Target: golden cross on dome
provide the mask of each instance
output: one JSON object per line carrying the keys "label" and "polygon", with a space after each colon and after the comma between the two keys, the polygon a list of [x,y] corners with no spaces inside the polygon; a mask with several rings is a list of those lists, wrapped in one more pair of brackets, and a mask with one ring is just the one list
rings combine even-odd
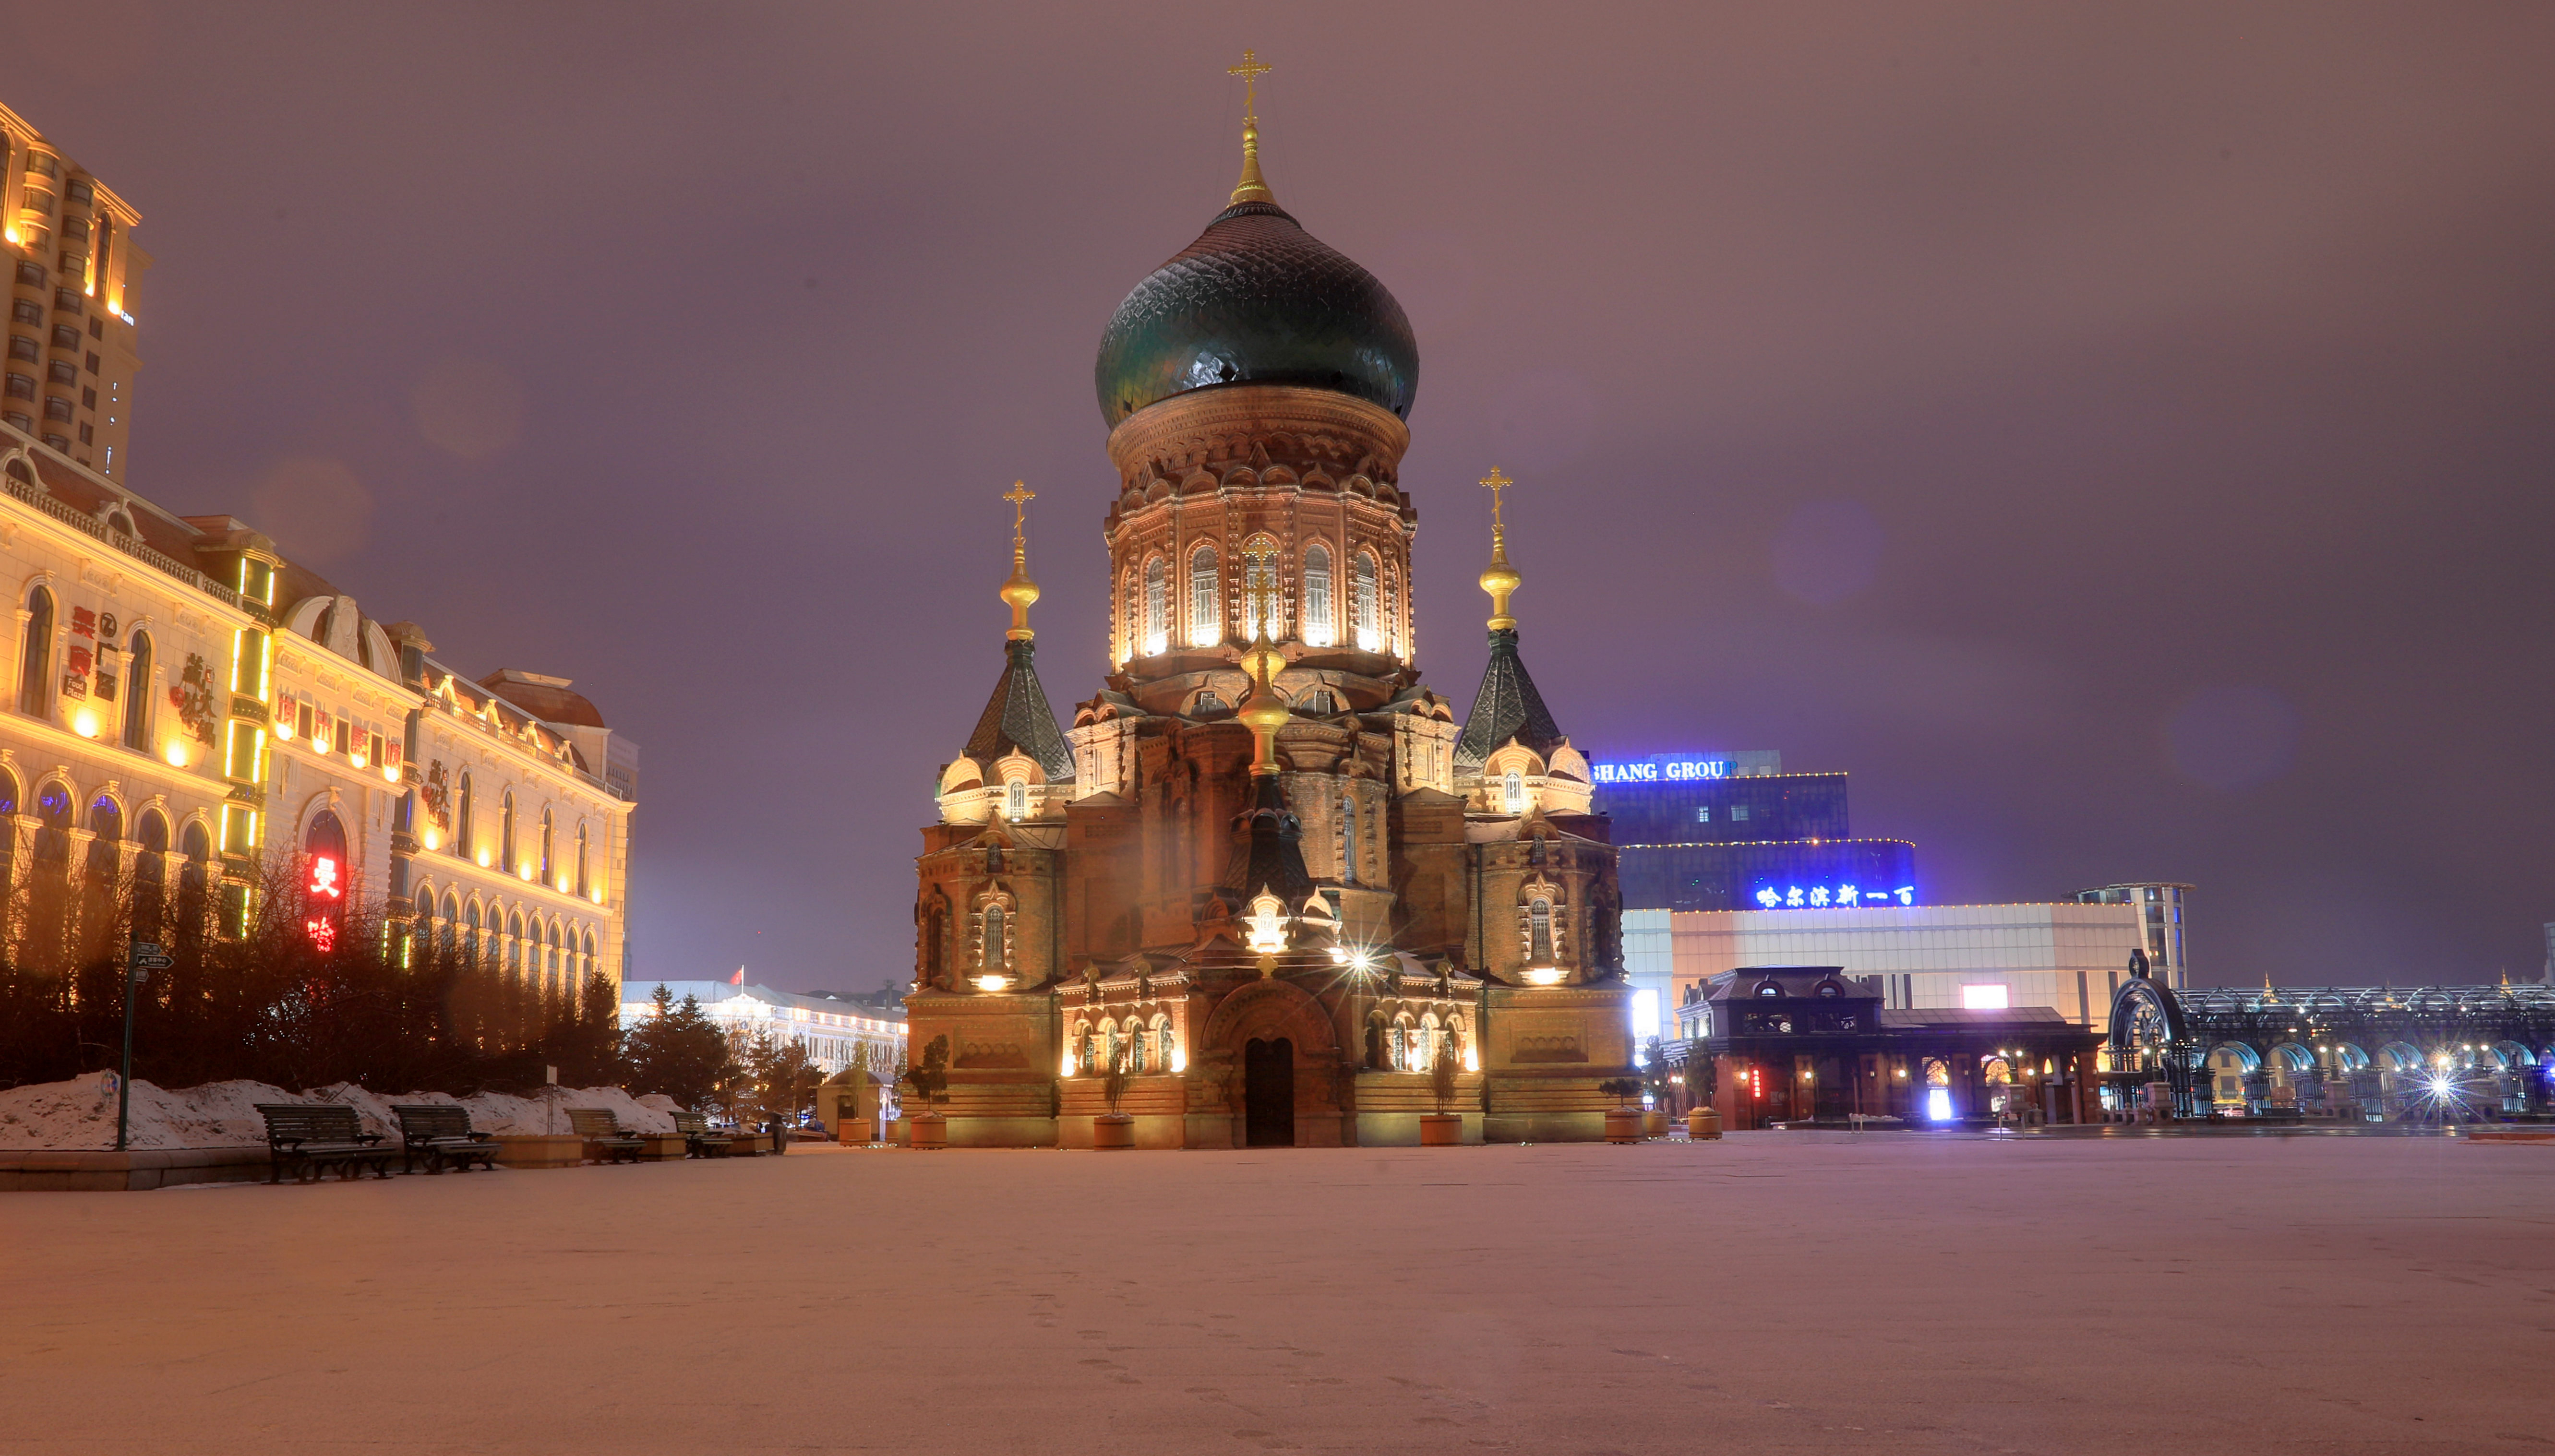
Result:
{"label": "golden cross on dome", "polygon": [[1227,67],[1228,74],[1242,77],[1246,83],[1246,119],[1256,119],[1255,92],[1257,78],[1270,72],[1275,68],[1267,63],[1258,61],[1254,51],[1247,47],[1241,63]]}
{"label": "golden cross on dome", "polygon": [[1022,544],[1024,536],[1026,502],[1035,499],[1035,493],[1027,489],[1024,481],[1016,481],[1015,486],[1001,498],[1015,504],[1015,536],[1016,546]]}
{"label": "golden cross on dome", "polygon": [[1486,478],[1477,483],[1492,490],[1494,497],[1494,528],[1502,527],[1502,492],[1507,488],[1513,487],[1517,482],[1506,476],[1500,468],[1495,466]]}

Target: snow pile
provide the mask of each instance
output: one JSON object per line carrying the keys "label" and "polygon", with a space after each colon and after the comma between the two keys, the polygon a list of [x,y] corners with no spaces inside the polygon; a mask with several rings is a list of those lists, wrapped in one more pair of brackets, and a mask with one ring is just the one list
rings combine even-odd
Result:
{"label": "snow pile", "polygon": [[[672,1133],[675,1104],[659,1094],[635,1100],[623,1088],[544,1088],[532,1099],[487,1092],[460,1099],[444,1093],[412,1093],[386,1097],[346,1082],[299,1094],[254,1081],[227,1081],[172,1091],[138,1078],[131,1086],[128,1145],[136,1150],[264,1147],[266,1126],[255,1104],[322,1100],[354,1106],[365,1129],[395,1139],[400,1131],[393,1105],[432,1103],[464,1107],[476,1130],[493,1134],[567,1133],[567,1108],[601,1108],[612,1112],[623,1128],[642,1133]],[[117,1099],[114,1074],[101,1071],[71,1080],[0,1090],[0,1150],[105,1150],[114,1147]]]}

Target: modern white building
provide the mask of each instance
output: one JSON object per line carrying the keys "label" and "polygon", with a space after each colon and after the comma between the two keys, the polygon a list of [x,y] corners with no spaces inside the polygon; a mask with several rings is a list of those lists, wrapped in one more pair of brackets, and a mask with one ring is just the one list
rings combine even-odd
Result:
{"label": "modern white building", "polygon": [[[1636,969],[1637,919],[1662,915],[1669,921],[1671,1008],[1712,976],[1743,967],[1817,966],[1841,968],[1851,976],[1878,978],[1886,1008],[1994,1010],[2047,1006],[2079,1026],[2106,1033],[2112,999],[2128,973],[2131,953],[2149,945],[2141,903],[2119,902],[1723,911],[1629,911],[1624,918],[1627,968],[1639,988],[1651,954]],[[1645,942],[1656,933],[1644,926],[1639,935]]]}
{"label": "modern white building", "polygon": [[806,1046],[809,1060],[829,1075],[860,1064],[893,1079],[905,1066],[907,1024],[901,1012],[887,1012],[865,1001],[791,993],[725,981],[640,981],[625,983],[620,1020],[626,1032],[655,1015],[654,994],[662,983],[677,1005],[687,996],[697,1000],[703,1012],[733,1035],[798,1040]]}
{"label": "modern white building", "polygon": [[2184,915],[2190,885],[2168,882],[2124,883],[2077,893],[2079,903],[2134,906],[2139,912],[2151,973],[2174,991],[2189,989],[2185,940]]}

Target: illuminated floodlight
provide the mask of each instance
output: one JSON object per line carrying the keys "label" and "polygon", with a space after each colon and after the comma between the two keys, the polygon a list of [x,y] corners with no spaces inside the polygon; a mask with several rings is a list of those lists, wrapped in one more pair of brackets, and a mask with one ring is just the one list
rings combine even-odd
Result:
{"label": "illuminated floodlight", "polygon": [[1926,1109],[1929,1120],[1940,1123],[1951,1121],[1953,1116],[1949,1088],[1936,1087],[1928,1090],[1926,1101]]}

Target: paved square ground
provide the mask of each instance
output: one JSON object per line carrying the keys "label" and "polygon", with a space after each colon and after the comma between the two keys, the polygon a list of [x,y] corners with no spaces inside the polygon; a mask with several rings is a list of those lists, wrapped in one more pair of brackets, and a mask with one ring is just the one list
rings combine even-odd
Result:
{"label": "paved square ground", "polygon": [[1531,1452],[1777,1451],[2298,1453],[2539,1451],[2555,1448],[2555,1149],[2385,1137],[2084,1142],[1756,1134],[1704,1145],[1159,1153],[799,1152],[786,1158],[115,1194],[13,1194],[0,1203],[0,1453],[539,1452]]}

